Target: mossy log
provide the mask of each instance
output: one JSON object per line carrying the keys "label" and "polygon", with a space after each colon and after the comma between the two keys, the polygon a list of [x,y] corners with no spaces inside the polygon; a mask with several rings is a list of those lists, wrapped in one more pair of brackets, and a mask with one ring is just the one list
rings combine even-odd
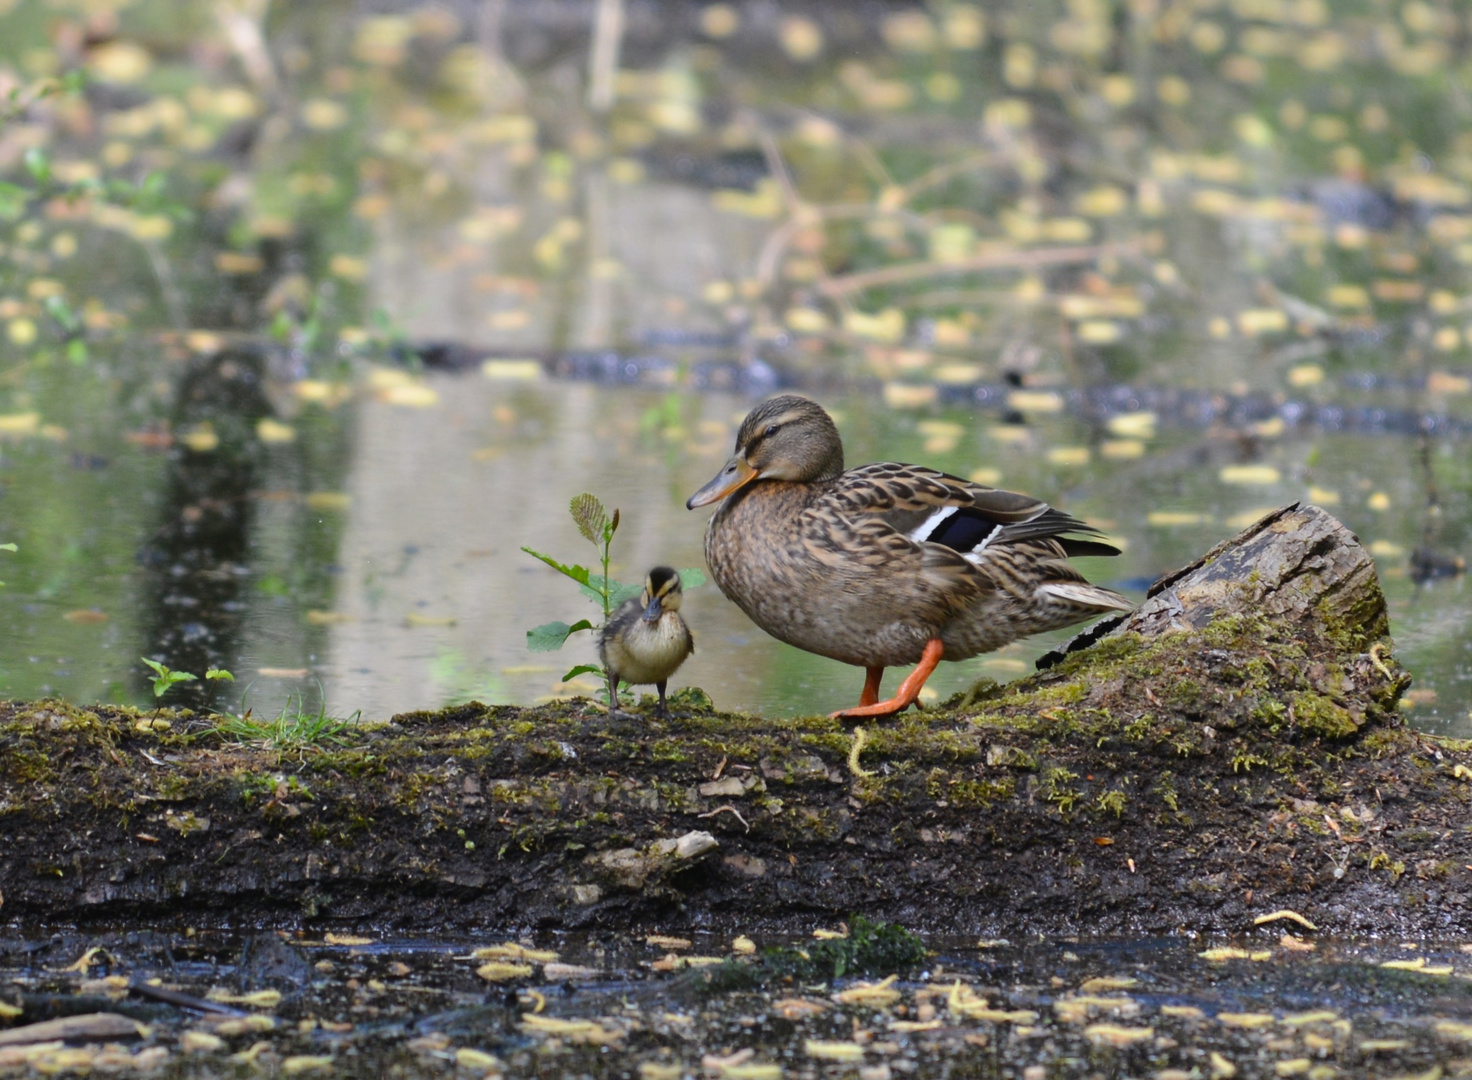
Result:
{"label": "mossy log", "polygon": [[334,926],[425,931],[549,927],[803,929],[857,912],[929,931],[966,933],[1248,931],[1260,915],[1291,908],[1329,933],[1472,933],[1472,758],[1468,745],[1419,735],[1402,725],[1396,705],[1409,680],[1390,655],[1384,602],[1367,553],[1340,523],[1319,509],[1286,507],[1157,585],[1138,612],[1086,635],[1032,678],[856,731],[826,717],[783,720],[705,711],[667,721],[611,721],[585,700],[534,708],[471,705],[364,726],[348,745],[285,753],[227,743],[203,718],[174,713],[167,731],[136,710],[42,702],[0,707],[0,919],[24,923]]}

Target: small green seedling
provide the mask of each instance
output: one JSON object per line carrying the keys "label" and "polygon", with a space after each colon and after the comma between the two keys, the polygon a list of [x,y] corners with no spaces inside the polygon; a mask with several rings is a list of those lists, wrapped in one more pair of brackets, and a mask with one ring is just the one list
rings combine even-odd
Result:
{"label": "small green seedling", "polygon": [[[579,564],[564,564],[550,556],[523,546],[524,551],[576,582],[581,592],[600,606],[603,620],[597,625],[585,618],[571,624],[560,621],[549,622],[526,632],[530,651],[556,651],[561,649],[571,635],[585,630],[592,631],[606,624],[612,613],[629,598],[639,596],[642,584],[623,584],[608,577],[611,543],[620,522],[620,513],[616,508],[610,515],[599,499],[588,493],[581,493],[571,500],[569,510],[582,535],[599,550],[602,573],[598,574]],[[681,569],[680,575],[683,588],[688,591],[705,583],[705,575],[697,569]],[[581,674],[606,674],[599,664],[579,664],[562,676],[565,683]]]}
{"label": "small green seedling", "polygon": [[[150,677],[156,699],[161,697],[177,683],[197,680],[197,676],[189,672],[172,670],[163,664],[145,657],[141,661],[154,671],[155,675]],[[234,681],[234,675],[226,669],[210,668],[204,677],[208,680],[223,680]]]}

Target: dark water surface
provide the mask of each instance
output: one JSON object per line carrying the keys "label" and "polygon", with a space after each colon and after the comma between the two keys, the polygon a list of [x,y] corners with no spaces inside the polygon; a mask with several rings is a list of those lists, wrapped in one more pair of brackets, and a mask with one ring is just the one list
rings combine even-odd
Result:
{"label": "dark water surface", "polygon": [[1,1062],[38,1071],[148,1069],[167,1076],[233,1075],[242,1068],[292,1074],[439,1076],[456,1067],[465,1075],[689,1077],[859,1076],[1112,1077],[1455,1076],[1466,1072],[1472,1028],[1471,963],[1462,949],[1317,941],[1299,925],[1281,919],[1230,945],[1187,938],[1130,941],[931,941],[924,964],[888,977],[767,978],[775,948],[811,948],[812,942],[694,937],[586,935],[423,940],[353,936],[195,933],[0,938],[0,1000],[32,1022],[99,1011],[123,1014],[148,1025],[141,1036],[0,1049]]}

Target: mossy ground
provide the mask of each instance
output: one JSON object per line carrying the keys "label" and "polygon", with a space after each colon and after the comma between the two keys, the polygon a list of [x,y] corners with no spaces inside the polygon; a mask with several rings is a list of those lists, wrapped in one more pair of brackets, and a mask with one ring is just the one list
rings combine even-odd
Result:
{"label": "mossy ground", "polygon": [[[1261,618],[1237,616],[1153,640],[1114,636],[1025,681],[857,731],[824,717],[781,720],[701,710],[660,723],[651,718],[612,721],[582,700],[533,708],[470,705],[360,726],[350,744],[286,753],[228,743],[199,715],[162,713],[167,729],[134,709],[12,702],[0,709],[0,818],[9,841],[0,859],[11,920],[293,924],[320,920],[436,928],[480,925],[571,926],[641,921],[794,925],[806,918],[862,912],[922,930],[984,932],[997,926],[1131,931],[1244,926],[1257,912],[1290,906],[1349,931],[1472,931],[1464,881],[1472,849],[1465,822],[1472,754],[1402,727],[1395,705],[1408,680],[1387,656],[1324,634],[1290,640]],[[689,863],[628,865],[654,842],[709,831],[719,848]]]}

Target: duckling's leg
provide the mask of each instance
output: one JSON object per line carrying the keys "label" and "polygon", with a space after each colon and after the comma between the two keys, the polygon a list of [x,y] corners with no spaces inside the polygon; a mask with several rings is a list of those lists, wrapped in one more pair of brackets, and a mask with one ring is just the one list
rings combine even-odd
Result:
{"label": "duckling's leg", "polygon": [[668,718],[668,711],[666,695],[667,680],[662,680],[656,683],[659,699],[657,711],[657,715],[661,718]]}
{"label": "duckling's leg", "polygon": [[869,706],[875,704],[878,700],[878,695],[880,684],[884,670],[883,666],[875,667],[866,668],[866,681],[861,695],[860,706]]}
{"label": "duckling's leg", "polygon": [[[931,639],[926,644],[920,660],[915,669],[905,678],[892,699],[832,713],[830,717],[841,719],[887,716],[903,711],[915,702],[923,685],[943,657],[944,647],[940,639]],[[878,680],[874,673],[877,669],[870,668],[870,678],[866,680],[865,693],[867,697],[871,679],[877,691]]]}
{"label": "duckling's leg", "polygon": [[620,707],[620,703],[617,690],[618,678],[617,674],[611,669],[607,669],[609,705],[610,712],[617,712]]}

